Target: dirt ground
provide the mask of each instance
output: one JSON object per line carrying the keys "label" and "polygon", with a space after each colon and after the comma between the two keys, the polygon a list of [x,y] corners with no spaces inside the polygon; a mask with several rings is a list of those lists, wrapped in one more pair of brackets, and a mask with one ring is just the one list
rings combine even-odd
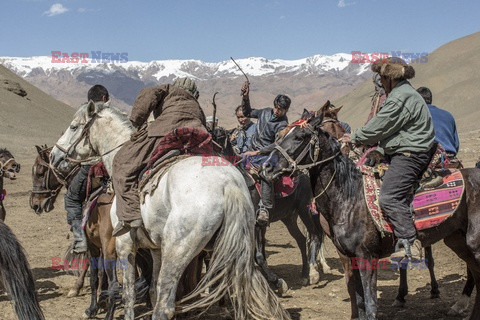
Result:
{"label": "dirt ground", "polygon": [[[54,211],[37,216],[30,208],[28,198],[31,187],[31,167],[33,160],[33,153],[32,158],[18,159],[22,164],[22,169],[16,181],[6,181],[7,196],[5,202],[7,213],[6,223],[12,228],[26,250],[35,279],[41,306],[47,319],[83,319],[82,315],[89,304],[89,290],[84,288],[78,297],[70,298],[66,296],[76,278],[59,270],[51,269],[52,258],[62,256],[70,241],[66,239],[68,231],[63,203],[63,192],[58,199]],[[277,222],[272,224],[267,233],[269,262],[275,272],[286,280],[291,289],[286,296],[281,298],[281,302],[291,315],[292,319],[350,319],[350,307],[340,263],[331,242],[327,240],[326,257],[334,273],[321,276],[321,281],[317,284],[303,287],[300,280],[301,260],[297,245],[281,223]],[[448,309],[460,295],[466,278],[466,269],[464,263],[442,243],[438,243],[433,247],[436,266],[436,273],[441,293],[440,299],[430,299],[430,279],[427,270],[417,270],[409,271],[409,294],[406,308],[400,309],[391,306],[397,293],[399,274],[392,270],[381,270],[379,274],[378,290],[379,304],[379,319],[459,319],[447,316]],[[0,294],[0,319],[15,319],[14,313],[5,293]],[[136,312],[145,314],[145,305],[138,305]],[[116,314],[121,319],[123,313],[120,309]],[[98,319],[102,318],[105,314],[99,314]],[[219,317],[208,317],[212,319]]]}

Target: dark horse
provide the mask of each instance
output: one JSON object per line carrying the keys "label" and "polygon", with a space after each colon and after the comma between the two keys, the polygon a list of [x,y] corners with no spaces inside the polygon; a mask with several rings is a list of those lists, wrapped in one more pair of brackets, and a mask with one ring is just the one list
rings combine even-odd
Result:
{"label": "dark horse", "polygon": [[43,320],[44,316],[39,304],[35,288],[34,279],[23,249],[21,245],[9,227],[0,220],[0,274],[5,288],[12,300],[15,312],[19,320]]}
{"label": "dark horse", "polygon": [[16,180],[16,175],[20,170],[20,164],[16,162],[12,154],[6,149],[0,149],[0,220],[5,222],[6,212],[3,203],[6,193],[3,187],[3,178],[6,177],[12,180]]}
{"label": "dark horse", "polygon": [[[291,235],[296,241],[301,253],[302,259],[302,271],[301,275],[303,285],[314,284],[318,282],[320,278],[317,268],[317,257],[318,255],[324,273],[330,273],[330,269],[323,255],[322,245],[323,243],[323,232],[316,230],[309,213],[308,206],[312,193],[309,179],[307,175],[300,175],[298,178],[298,185],[295,190],[291,195],[281,198],[276,198],[274,208],[270,214],[270,222],[282,221]],[[284,280],[276,275],[268,266],[265,249],[266,241],[266,227],[262,227],[255,225],[255,241],[256,245],[255,258],[256,262],[261,268],[263,273],[268,281],[278,289],[278,294],[281,295],[288,290],[288,286]],[[235,155],[232,147],[228,138],[228,133],[223,128],[223,132],[216,128],[216,132],[213,136],[215,141],[222,146],[223,154],[229,156]],[[250,190],[250,194],[256,210],[258,210],[258,205],[260,196],[251,179],[243,172]],[[307,249],[307,239],[300,229],[297,222],[299,216],[307,230],[309,247]]]}
{"label": "dark horse", "polygon": [[[263,174],[266,178],[273,179],[286,172],[292,172],[299,167],[309,170],[319,215],[314,216],[325,221],[327,229],[338,251],[349,257],[358,257],[370,261],[390,255],[394,251],[393,240],[391,236],[382,237],[370,216],[364,197],[362,177],[352,161],[340,153],[340,145],[327,133],[321,129],[323,117],[321,115],[312,119],[306,127],[296,127],[278,143],[278,148],[271,153],[280,159],[277,167],[264,166]],[[465,191],[458,208],[454,214],[438,227],[419,231],[417,236],[424,246],[429,246],[442,239],[459,257],[465,261],[475,280],[477,291],[474,307],[470,319],[480,319],[480,295],[478,291],[480,279],[480,171],[476,169],[462,169],[462,173],[465,181]],[[377,269],[369,269],[356,269],[346,273],[352,305],[352,317],[364,319],[377,319]],[[315,149],[319,152],[313,159],[298,157],[306,149]],[[293,165],[292,160],[298,165]]]}

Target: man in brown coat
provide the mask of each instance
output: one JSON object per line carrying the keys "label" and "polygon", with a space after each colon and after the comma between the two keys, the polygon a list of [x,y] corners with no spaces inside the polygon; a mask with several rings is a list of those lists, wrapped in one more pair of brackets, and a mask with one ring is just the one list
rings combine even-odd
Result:
{"label": "man in brown coat", "polygon": [[[128,232],[132,228],[139,228],[142,224],[138,185],[139,174],[146,166],[153,152],[163,137],[170,132],[179,127],[187,127],[206,130],[205,116],[197,100],[199,94],[195,82],[187,78],[178,78],[172,85],[168,84],[143,89],[137,97],[134,103],[130,118],[131,122],[138,131],[132,135],[131,140],[126,142],[115,156],[113,163],[113,184],[116,194],[117,215],[120,220],[113,232],[113,236],[119,236]],[[152,111],[155,119],[147,128],[146,124],[149,116]]]}

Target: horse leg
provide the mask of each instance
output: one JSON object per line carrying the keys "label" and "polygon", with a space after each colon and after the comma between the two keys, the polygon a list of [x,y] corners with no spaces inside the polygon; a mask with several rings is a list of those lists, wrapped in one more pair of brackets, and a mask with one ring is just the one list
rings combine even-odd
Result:
{"label": "horse leg", "polygon": [[344,255],[337,250],[339,256],[344,270],[347,289],[350,298],[351,306],[351,319],[359,319],[359,311],[357,303],[356,291],[354,274],[352,268],[350,261],[350,258]]}
{"label": "horse leg", "polygon": [[[357,295],[357,303],[358,303],[360,319],[366,319],[368,320],[377,318],[377,269],[373,267],[362,267],[354,270],[355,282]],[[372,261],[372,257],[368,257],[366,261]]]}
{"label": "horse leg", "polygon": [[[477,278],[480,278],[480,267],[476,261],[474,256],[468,245],[467,245],[465,236],[462,232],[458,231],[444,238],[444,243],[457,254],[457,256],[463,260],[467,263],[467,282],[465,286],[464,291],[473,290],[474,285],[477,285],[477,295],[478,293],[478,287]],[[449,311],[449,314],[464,315],[468,308],[468,297],[462,294],[462,296]],[[477,310],[477,313],[480,314],[480,309],[475,309],[474,307],[474,311]],[[475,278],[475,272],[477,275]]]}
{"label": "horse leg", "polygon": [[[108,291],[107,306],[108,310],[105,319],[109,320],[113,319],[116,306],[115,302],[115,298],[116,294],[120,291],[120,286],[117,279],[116,268],[116,261],[115,239],[109,235],[110,239],[102,238],[102,243],[104,255],[105,268],[104,269],[107,277],[108,283]],[[120,263],[120,267],[124,267],[123,263]]]}
{"label": "horse leg", "polygon": [[[152,274],[153,263],[152,255],[149,250],[145,249],[141,249],[137,252],[136,259],[136,263],[138,267],[141,271],[141,278],[139,279],[144,279],[144,282],[148,290],[145,290],[145,296],[142,298],[146,301],[146,306],[148,309],[152,309],[152,303],[149,292],[151,287],[152,279],[153,279]],[[144,288],[139,289],[144,291]]]}
{"label": "horse leg", "polygon": [[[325,242],[326,236],[325,238],[325,233],[322,232],[321,236],[316,236],[317,240],[316,240],[320,245],[317,255],[318,260],[322,268],[324,274],[330,274],[332,273],[331,269],[328,264],[324,255],[325,249]],[[312,251],[311,254],[313,253]]]}
{"label": "horse leg", "polygon": [[[301,253],[302,259],[302,285],[308,285],[310,271],[309,268],[309,264],[307,254],[306,238],[299,228],[297,222],[297,215],[292,215],[285,217],[282,221],[287,228],[290,234],[296,241]],[[313,270],[318,273],[315,269]]]}
{"label": "horse leg", "polygon": [[448,315],[453,316],[464,315],[468,309],[471,294],[475,285],[475,281],[473,277],[472,273],[468,267],[467,268],[467,280],[463,289],[461,297],[458,300],[450,309],[448,313]]}
{"label": "horse leg", "polygon": [[124,267],[123,274],[123,290],[124,312],[124,320],[134,320],[134,309],[136,294],[134,286],[135,280],[135,263],[136,249],[131,238],[131,235],[127,233],[127,234],[120,236],[116,238],[116,243],[117,255],[122,262]]}
{"label": "horse leg", "polygon": [[400,267],[400,283],[397,295],[395,300],[392,306],[397,307],[404,307],[406,302],[405,297],[408,293],[407,271],[407,269],[402,267],[401,269]]}
{"label": "horse leg", "polygon": [[431,282],[431,290],[430,292],[431,294],[430,299],[439,298],[440,294],[438,287],[438,283],[435,276],[434,269],[434,260],[432,252],[432,248],[432,246],[425,247],[425,253],[426,261],[428,268],[430,276]]}
{"label": "horse leg", "polygon": [[95,317],[98,311],[97,299],[98,281],[98,276],[99,268],[101,268],[101,260],[100,249],[92,245],[90,247],[91,260],[90,261],[90,277],[91,299],[90,307],[85,310],[85,315],[89,318]]}
{"label": "horse leg", "polygon": [[153,259],[152,274],[151,284],[150,285],[149,292],[151,304],[152,307],[155,307],[157,299],[157,293],[158,295],[157,289],[158,277],[160,272],[161,262],[161,249],[151,249],[150,251]]}
{"label": "horse leg", "polygon": [[82,270],[79,276],[76,281],[74,286],[69,292],[67,295],[68,298],[78,296],[80,291],[82,288],[84,284],[85,277],[87,273],[89,267],[88,265],[84,268],[82,268]]}
{"label": "horse leg", "polygon": [[[175,302],[178,285],[181,276],[195,256],[199,254],[201,249],[207,244],[209,239],[193,232],[187,235],[183,234],[177,230],[171,230],[173,226],[166,226],[167,231],[162,242],[162,260],[157,282],[157,294],[156,303],[153,311],[152,320],[171,320],[175,315]],[[179,246],[180,243],[188,243],[188,246]]]}
{"label": "horse leg", "polygon": [[265,238],[266,228],[264,227],[255,226],[255,261],[260,267],[262,271],[268,282],[278,289],[278,295],[281,296],[288,291],[288,286],[286,282],[282,279],[277,276],[268,266],[265,253]]}

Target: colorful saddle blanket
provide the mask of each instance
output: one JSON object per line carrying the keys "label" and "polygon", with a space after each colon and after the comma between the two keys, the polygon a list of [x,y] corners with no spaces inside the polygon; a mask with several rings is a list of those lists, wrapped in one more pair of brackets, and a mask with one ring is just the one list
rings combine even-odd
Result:
{"label": "colorful saddle blanket", "polygon": [[[290,196],[296,189],[298,185],[297,179],[293,178],[295,177],[284,176],[282,178],[277,180],[274,184],[274,189],[275,197],[277,198],[281,198]],[[260,195],[261,193],[261,182],[259,181],[255,181],[255,186]]]}
{"label": "colorful saddle blanket", "polygon": [[[464,191],[464,182],[462,174],[459,170],[452,169],[442,171],[438,173],[443,179],[442,185],[430,190],[420,189],[416,191],[413,202],[415,226],[417,230],[421,230],[431,228],[437,226],[453,214],[456,210],[459,204]],[[374,168],[366,166],[359,167],[363,175],[364,189],[367,206],[378,230],[383,233],[384,232],[393,233],[393,227],[381,210],[378,203],[378,199],[380,188],[378,181],[375,177]]]}
{"label": "colorful saddle blanket", "polygon": [[[286,176],[282,176],[281,178],[275,181],[274,186],[274,194],[276,198],[281,198],[290,196],[296,189],[298,185],[298,180],[294,177]],[[258,169],[252,166],[247,162],[245,168],[248,175],[252,180],[255,184],[255,186],[259,194],[261,195],[261,182],[260,178],[258,174]]]}

